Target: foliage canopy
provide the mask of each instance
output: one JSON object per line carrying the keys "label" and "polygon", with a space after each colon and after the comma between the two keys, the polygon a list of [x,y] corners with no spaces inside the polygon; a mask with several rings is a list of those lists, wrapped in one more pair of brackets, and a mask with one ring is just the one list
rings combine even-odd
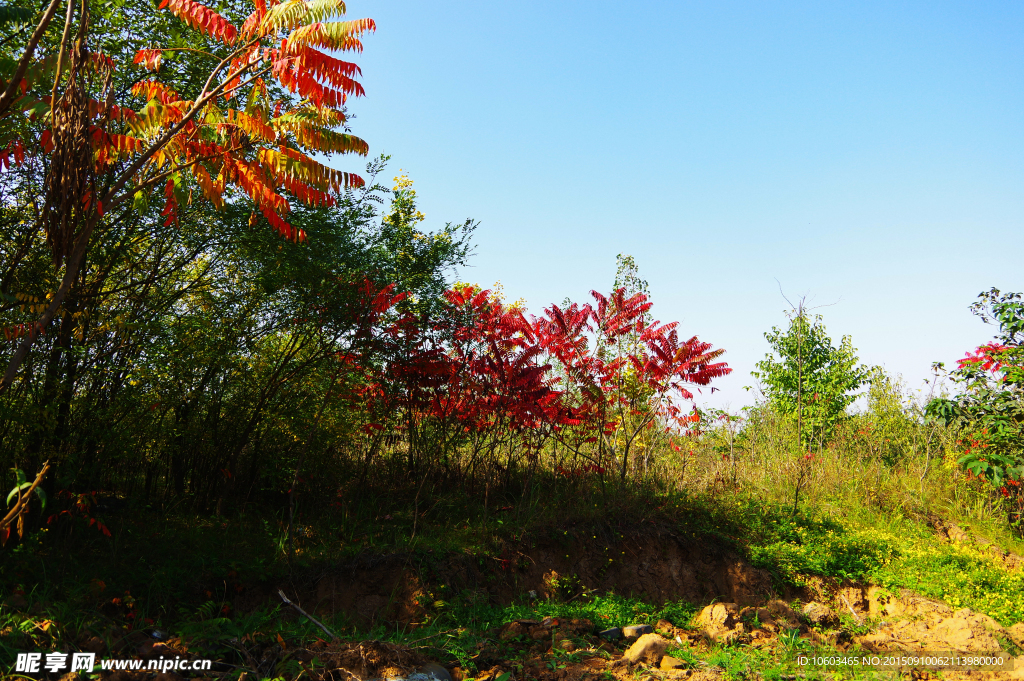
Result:
{"label": "foliage canopy", "polygon": [[773,350],[757,366],[753,375],[761,381],[771,405],[784,414],[795,418],[799,424],[799,434],[802,445],[809,446],[829,440],[836,424],[846,417],[848,407],[857,399],[857,392],[870,378],[870,369],[859,363],[849,336],[844,336],[837,348],[827,333],[820,316],[810,317],[801,305],[793,314],[787,329],[775,327],[764,335]]}

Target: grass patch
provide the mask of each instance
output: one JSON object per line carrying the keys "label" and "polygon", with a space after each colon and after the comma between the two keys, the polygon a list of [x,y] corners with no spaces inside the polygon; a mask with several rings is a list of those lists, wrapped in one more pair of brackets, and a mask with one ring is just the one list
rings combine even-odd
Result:
{"label": "grass patch", "polygon": [[865,514],[843,518],[807,512],[791,516],[781,507],[761,509],[752,525],[745,551],[753,565],[769,570],[780,584],[803,585],[809,575],[854,579],[877,584],[894,591],[909,589],[922,595],[942,600],[955,608],[966,607],[989,615],[1005,626],[1024,621],[1024,571],[1007,569],[1002,560],[978,544],[943,542],[923,523],[905,517]]}

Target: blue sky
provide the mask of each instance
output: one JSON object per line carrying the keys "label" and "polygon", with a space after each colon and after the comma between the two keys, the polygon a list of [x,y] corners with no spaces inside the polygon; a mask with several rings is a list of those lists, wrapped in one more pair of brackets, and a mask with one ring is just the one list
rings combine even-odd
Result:
{"label": "blue sky", "polygon": [[883,365],[917,389],[935,360],[950,363],[993,334],[966,310],[984,289],[1024,290],[1024,8],[1011,2],[606,2],[350,2],[349,17],[371,16],[379,27],[358,58],[368,96],[352,103],[353,131],[369,142],[372,154],[392,154],[391,176],[401,168],[411,174],[429,228],[471,217],[479,221],[476,257],[459,278],[488,286],[500,279],[509,298],[525,298],[531,310],[612,287],[617,253],[632,253],[650,284],[656,317],[725,349],[733,371],[708,403],[735,408],[749,403],[750,370],[768,349],[763,332],[785,321],[780,285],[792,301],[804,295],[819,309],[832,336],[850,334],[863,362]]}

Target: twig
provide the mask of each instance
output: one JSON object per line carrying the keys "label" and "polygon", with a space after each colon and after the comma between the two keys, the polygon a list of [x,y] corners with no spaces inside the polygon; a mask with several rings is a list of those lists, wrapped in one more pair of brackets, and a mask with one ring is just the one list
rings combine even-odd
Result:
{"label": "twig", "polygon": [[279,589],[278,593],[285,604],[293,608],[308,619],[315,624],[334,640],[339,640],[339,637],[329,630],[326,626],[306,612],[298,605],[287,598],[283,591]]}
{"label": "twig", "polygon": [[23,494],[19,491],[18,497],[14,507],[0,520],[0,529],[5,528],[12,524],[17,517],[24,511],[31,494],[36,488],[42,482],[43,478],[50,468],[49,459],[43,465],[41,470],[32,484]]}
{"label": "twig", "polygon": [[413,646],[411,645],[417,643],[445,634],[447,634],[458,631],[458,629],[453,629],[451,630],[447,630],[435,633],[428,636],[424,637],[405,643],[404,645],[409,646]]}
{"label": "twig", "polygon": [[854,618],[858,625],[862,625],[863,623],[861,619],[852,607],[852,606],[845,596],[846,595],[840,594],[840,597],[847,606]]}
{"label": "twig", "polygon": [[410,545],[411,545],[416,533],[418,517],[418,502],[423,485],[427,477],[424,475],[419,486],[415,497],[414,504],[413,526],[409,541]]}

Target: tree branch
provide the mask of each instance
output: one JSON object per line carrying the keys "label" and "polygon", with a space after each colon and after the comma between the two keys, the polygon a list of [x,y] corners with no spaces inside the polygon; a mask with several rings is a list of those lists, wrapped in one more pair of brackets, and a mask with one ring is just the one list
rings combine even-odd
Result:
{"label": "tree branch", "polygon": [[18,87],[26,72],[29,64],[34,56],[35,50],[42,36],[52,19],[60,3],[60,0],[52,0],[32,35],[6,89],[0,97],[0,117],[3,117],[7,110],[16,101],[15,97]]}

